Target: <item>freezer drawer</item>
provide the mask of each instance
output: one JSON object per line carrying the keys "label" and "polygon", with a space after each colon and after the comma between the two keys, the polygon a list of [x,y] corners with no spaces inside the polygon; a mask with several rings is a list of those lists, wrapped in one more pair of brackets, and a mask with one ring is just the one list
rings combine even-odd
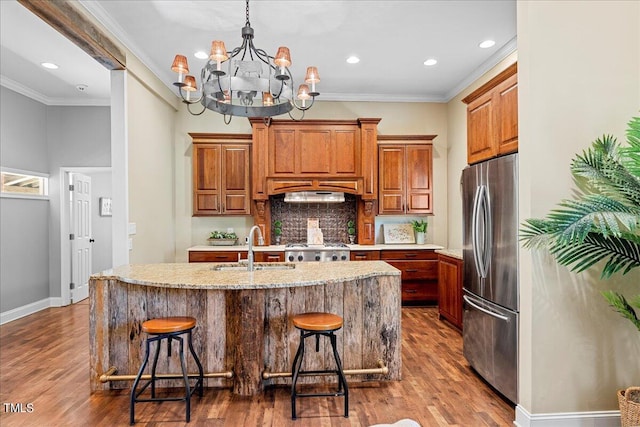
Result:
{"label": "freezer drawer", "polygon": [[464,297],[463,332],[463,354],[473,368],[490,384],[512,402],[517,403],[517,383],[518,313],[506,309],[481,298],[465,290]]}

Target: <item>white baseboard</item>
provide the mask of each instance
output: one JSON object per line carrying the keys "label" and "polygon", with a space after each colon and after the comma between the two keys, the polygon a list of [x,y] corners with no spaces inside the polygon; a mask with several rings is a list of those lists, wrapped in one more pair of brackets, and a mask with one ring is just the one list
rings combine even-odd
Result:
{"label": "white baseboard", "polygon": [[515,412],[516,418],[513,424],[518,427],[620,427],[620,411],[602,411],[582,412],[560,413],[553,413],[531,414],[525,409],[517,404]]}
{"label": "white baseboard", "polygon": [[0,325],[10,322],[45,309],[51,307],[58,307],[62,306],[62,299],[58,297],[51,297],[53,298],[48,298],[32,303],[8,311],[0,313]]}

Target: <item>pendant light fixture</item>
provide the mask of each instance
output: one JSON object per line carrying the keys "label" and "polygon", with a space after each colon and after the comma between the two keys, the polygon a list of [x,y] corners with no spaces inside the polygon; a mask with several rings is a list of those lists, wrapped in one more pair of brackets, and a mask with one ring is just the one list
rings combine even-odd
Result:
{"label": "pendant light fixture", "polygon": [[[227,125],[233,116],[252,117],[261,117],[267,120],[274,116],[288,113],[293,120],[291,112],[294,108],[302,112],[302,116],[313,104],[318,93],[316,87],[320,80],[317,68],[313,66],[308,67],[304,82],[295,92],[292,74],[289,69],[292,63],[289,49],[283,46],[279,47],[275,56],[271,56],[265,51],[255,47],[253,42],[254,32],[249,19],[249,0],[246,0],[246,21],[242,31],[242,44],[228,52],[223,41],[216,40],[212,41],[209,59],[200,72],[199,88],[194,77],[190,75],[187,59],[184,55],[176,55],[171,67],[172,71],[178,73],[178,80],[174,83],[183,102],[187,104],[188,111],[194,115],[199,115],[208,109],[224,115],[224,120]],[[196,112],[192,111],[191,106],[198,103],[202,105],[202,110]]]}

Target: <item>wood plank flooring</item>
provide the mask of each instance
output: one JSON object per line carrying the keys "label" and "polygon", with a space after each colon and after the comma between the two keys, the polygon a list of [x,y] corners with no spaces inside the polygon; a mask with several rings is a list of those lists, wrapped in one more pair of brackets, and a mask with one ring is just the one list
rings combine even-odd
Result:
{"label": "wood plank flooring", "polygon": [[[353,384],[350,388],[350,410],[348,419],[342,417],[343,398],[308,398],[299,400],[297,421],[290,420],[290,390],[285,386],[272,387],[259,397],[249,398],[232,395],[229,389],[205,389],[204,398],[192,398],[191,424],[184,423],[184,402],[142,403],[136,405],[136,426],[262,426],[283,427],[367,426],[378,423],[391,423],[403,418],[412,418],[424,426],[511,426],[514,418],[514,408],[495,394],[471,369],[462,355],[461,335],[446,323],[438,320],[437,308],[403,308],[402,318],[403,346],[403,380],[399,382]],[[88,317],[89,306],[86,301],[73,306],[49,309],[0,326],[0,426],[128,426],[129,396],[128,391],[89,393]]]}

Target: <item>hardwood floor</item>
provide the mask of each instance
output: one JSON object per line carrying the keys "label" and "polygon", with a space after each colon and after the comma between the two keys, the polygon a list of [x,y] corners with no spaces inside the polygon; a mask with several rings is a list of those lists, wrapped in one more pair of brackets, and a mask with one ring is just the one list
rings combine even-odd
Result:
{"label": "hardwood floor", "polygon": [[[193,396],[190,424],[184,423],[184,402],[142,403],[136,405],[136,425],[143,426],[298,426],[367,426],[378,423],[391,423],[403,418],[412,418],[424,426],[510,426],[514,417],[514,408],[495,394],[471,369],[462,355],[461,335],[447,324],[438,320],[437,308],[403,308],[402,318],[403,340],[403,380],[399,382],[354,384],[350,388],[350,410],[348,419],[342,417],[343,398],[311,398],[298,400],[298,421],[290,420],[290,390],[286,387],[269,388],[261,397],[247,398],[232,395],[228,389],[206,389],[203,399]],[[0,394],[2,402],[0,421],[1,426],[128,426],[129,397],[128,390],[98,393],[91,396],[89,391],[88,318],[89,305],[86,301],[73,306],[49,309],[0,326]]]}

